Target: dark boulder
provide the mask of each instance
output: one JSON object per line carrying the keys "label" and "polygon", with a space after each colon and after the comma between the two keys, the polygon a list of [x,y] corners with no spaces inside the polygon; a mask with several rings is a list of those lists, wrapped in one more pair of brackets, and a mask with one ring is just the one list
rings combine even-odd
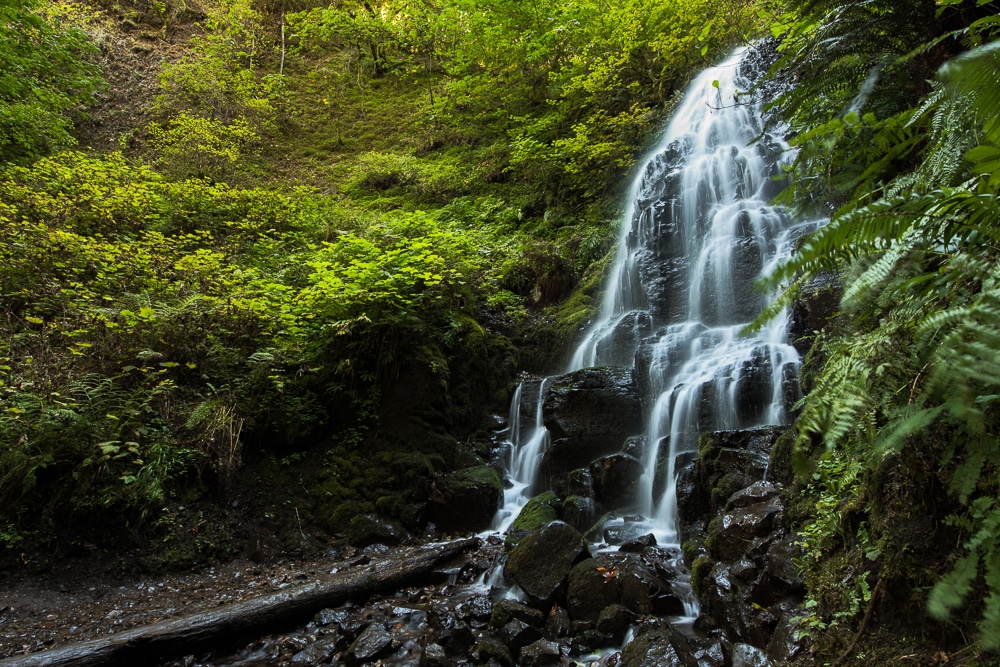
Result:
{"label": "dark boulder", "polygon": [[370,623],[350,646],[347,653],[349,661],[362,664],[371,662],[387,653],[392,645],[392,636],[381,623]]}
{"label": "dark boulder", "polygon": [[539,639],[523,649],[520,653],[520,663],[521,667],[543,667],[553,665],[559,665],[561,661],[561,654],[560,645],[552,641],[543,639]]}
{"label": "dark boulder", "polygon": [[540,628],[546,623],[546,617],[542,611],[507,598],[499,599],[494,605],[490,617],[489,626],[495,630],[499,630],[508,624],[511,620],[518,619],[533,627]]}
{"label": "dark boulder", "polygon": [[779,528],[784,520],[784,506],[778,497],[767,501],[726,512],[712,520],[709,525],[706,546],[710,555],[719,560],[736,563],[746,552],[747,546],[756,538],[769,535],[774,529]]}
{"label": "dark boulder", "polygon": [[598,501],[608,508],[620,507],[632,501],[639,483],[644,471],[643,465],[635,458],[626,454],[617,453],[596,459],[590,466],[590,470],[593,481],[595,495]]}
{"label": "dark boulder", "polygon": [[464,469],[440,476],[434,480],[428,505],[428,518],[440,528],[447,530],[479,530],[487,528],[500,505],[503,495],[502,481],[499,473],[490,466],[483,465]]}
{"label": "dark boulder", "polygon": [[405,530],[398,523],[375,514],[367,514],[354,517],[348,526],[347,536],[350,543],[357,547],[365,547],[375,544],[382,544],[390,546],[398,545],[408,536]]}
{"label": "dark boulder", "polygon": [[326,663],[337,650],[337,645],[341,639],[340,634],[334,633],[334,634],[322,637],[294,655],[291,659],[291,665],[298,667],[309,667]]}
{"label": "dark boulder", "polygon": [[604,608],[617,602],[619,597],[619,570],[617,562],[613,559],[611,554],[601,554],[593,558],[584,560],[576,565],[569,574],[569,582],[567,594],[567,604],[570,615],[575,620],[596,621]]}
{"label": "dark boulder", "polygon": [[642,634],[624,647],[620,667],[677,667],[691,664],[684,661],[670,641],[670,634],[664,631],[655,631]]}
{"label": "dark boulder", "polygon": [[619,546],[619,551],[625,553],[641,553],[647,548],[656,546],[657,543],[654,535],[651,533],[626,541]]}
{"label": "dark boulder", "polygon": [[511,551],[504,567],[504,574],[508,581],[514,582],[526,593],[534,605],[550,604],[565,585],[565,581],[574,565],[589,556],[587,544],[582,535],[575,528],[561,521],[555,521],[544,526],[525,539]]}
{"label": "dark boulder", "polygon": [[544,489],[549,487],[551,478],[579,468],[585,468],[596,458],[619,451],[626,437],[642,431],[643,423],[638,394],[629,369],[617,368],[589,368],[555,378],[547,389],[543,407],[545,425],[550,432],[551,443],[542,461],[540,483]]}
{"label": "dark boulder", "polygon": [[473,656],[478,660],[480,664],[484,664],[494,661],[503,667],[514,667],[515,663],[512,655],[505,643],[495,636],[485,632],[479,639],[472,650]]}
{"label": "dark boulder", "polygon": [[554,606],[545,621],[545,625],[543,634],[546,639],[555,640],[569,636],[572,631],[572,627],[570,617],[568,612],[565,608],[558,606]]}
{"label": "dark boulder", "polygon": [[604,608],[600,613],[596,622],[596,630],[601,633],[612,637],[616,643],[620,643],[624,638],[634,617],[631,611],[623,605],[615,603]]}
{"label": "dark boulder", "polygon": [[590,497],[570,496],[565,499],[562,506],[563,512],[563,520],[578,530],[582,533],[586,533],[593,527],[599,515],[597,502]]}
{"label": "dark boulder", "polygon": [[508,647],[513,655],[518,655],[522,648],[540,639],[542,635],[540,630],[516,618],[514,618],[505,625],[500,631],[500,636]]}
{"label": "dark boulder", "polygon": [[451,663],[443,647],[436,643],[431,643],[423,648],[419,663],[419,667],[451,667]]}
{"label": "dark boulder", "polygon": [[754,646],[743,643],[738,643],[733,646],[732,651],[732,667],[771,667],[771,662],[762,650]]}

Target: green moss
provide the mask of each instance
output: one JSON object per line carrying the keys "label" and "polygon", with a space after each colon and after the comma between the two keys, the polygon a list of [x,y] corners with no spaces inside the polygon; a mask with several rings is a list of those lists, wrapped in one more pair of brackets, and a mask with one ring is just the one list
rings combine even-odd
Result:
{"label": "green moss", "polygon": [[713,570],[716,562],[706,555],[695,558],[691,566],[691,586],[693,591],[698,598],[703,597],[705,592],[706,580]]}
{"label": "green moss", "polygon": [[515,547],[525,538],[539,528],[559,518],[560,502],[556,494],[552,491],[547,491],[534,497],[526,504],[512,524],[505,539],[505,545],[509,548]]}
{"label": "green moss", "polygon": [[702,541],[695,539],[689,539],[682,544],[682,553],[685,561],[690,567],[697,559],[706,555],[706,550]]}

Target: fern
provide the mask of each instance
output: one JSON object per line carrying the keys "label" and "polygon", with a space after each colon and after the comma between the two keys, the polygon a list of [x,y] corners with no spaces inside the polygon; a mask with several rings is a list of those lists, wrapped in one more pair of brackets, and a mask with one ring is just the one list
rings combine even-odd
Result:
{"label": "fern", "polygon": [[[985,602],[979,623],[981,644],[988,649],[1000,646],[1000,511],[995,500],[1000,486],[1000,142],[1000,41],[989,41],[1000,28],[994,3],[979,3],[969,25],[935,35],[920,32],[935,21],[918,25],[913,17],[958,16],[950,5],[869,0],[840,3],[824,0],[795,2],[805,15],[787,31],[780,64],[800,82],[774,105],[799,133],[794,142],[800,151],[787,195],[800,209],[822,205],[837,209],[828,225],[803,239],[795,255],[770,277],[769,287],[788,285],[784,299],[793,298],[810,278],[828,271],[843,277],[845,288],[840,307],[853,318],[842,336],[824,339],[823,361],[797,423],[800,454],[822,442],[821,458],[836,453],[874,468],[886,453],[921,446],[940,455],[940,480],[963,511],[950,519],[966,540],[952,560],[953,570],[934,587],[927,606],[932,615],[943,619],[966,604],[975,591]],[[944,61],[935,81],[924,86],[925,77],[910,78],[917,68]],[[947,60],[958,38],[973,48],[963,55]]]}

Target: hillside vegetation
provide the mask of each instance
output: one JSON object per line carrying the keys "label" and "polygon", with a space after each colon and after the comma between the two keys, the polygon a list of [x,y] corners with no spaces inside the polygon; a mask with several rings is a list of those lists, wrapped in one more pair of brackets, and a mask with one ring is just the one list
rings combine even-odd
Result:
{"label": "hillside vegetation", "polygon": [[985,656],[1000,643],[1000,459],[997,402],[1000,379],[1000,201],[1000,5],[988,0],[646,0],[599,1],[417,0],[99,0],[72,2],[0,1],[0,541],[10,556],[46,545],[76,545],[98,533],[139,542],[158,554],[148,565],[181,565],[229,554],[234,539],[220,509],[258,481],[273,498],[266,515],[340,534],[351,516],[376,511],[418,532],[427,522],[418,509],[435,474],[480,463],[487,452],[486,416],[502,407],[517,369],[545,371],[587,322],[617,227],[626,180],[691,75],[738,44],[769,35],[779,50],[772,77],[795,84],[770,104],[772,123],[785,122],[798,153],[783,199],[803,216],[830,218],[773,280],[790,286],[781,305],[813,297],[820,285],[838,285],[839,313],[815,332],[791,457],[798,469],[796,520],[809,595],[807,625],[815,634],[818,653],[833,661],[879,608],[881,624],[858,657],[878,662],[900,654],[907,642],[940,644],[955,657]]}

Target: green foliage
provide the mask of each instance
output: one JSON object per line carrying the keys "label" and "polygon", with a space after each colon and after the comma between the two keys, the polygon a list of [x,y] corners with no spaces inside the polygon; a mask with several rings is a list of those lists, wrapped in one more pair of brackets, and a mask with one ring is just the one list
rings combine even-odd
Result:
{"label": "green foliage", "polygon": [[72,113],[91,101],[101,82],[97,67],[89,60],[95,50],[81,31],[72,26],[61,25],[57,19],[47,17],[42,4],[33,0],[3,0],[0,4],[0,162],[23,161],[75,143],[71,133],[73,128]]}
{"label": "green foliage", "polygon": [[271,41],[261,13],[254,8],[249,0],[235,0],[209,7],[204,34],[194,38],[182,58],[163,67],[159,76],[160,92],[155,101],[156,110],[169,118],[165,125],[153,123],[149,129],[159,162],[174,176],[210,176],[214,178],[231,178],[233,167],[261,137],[274,135],[278,130],[284,83],[280,74],[268,73],[261,61],[267,62]]}
{"label": "green foliage", "polygon": [[[241,190],[202,181],[169,182],[147,167],[130,165],[119,153],[97,158],[69,152],[0,174],[0,282],[3,286],[0,359],[0,510],[12,518],[39,506],[52,515],[91,507],[118,508],[142,514],[191,476],[207,477],[225,492],[237,475],[248,440],[270,435],[291,443],[331,420],[362,432],[377,409],[378,388],[400,361],[425,340],[449,341],[482,297],[473,287],[484,270],[485,259],[472,234],[420,211],[375,218],[366,226],[345,218],[333,199],[302,188],[285,195],[261,190]],[[329,414],[333,402],[351,406],[351,412]],[[340,229],[333,241],[318,240],[331,229]]]}
{"label": "green foliage", "polygon": [[253,144],[259,140],[259,135],[243,117],[238,117],[228,124],[218,120],[193,116],[184,111],[169,120],[166,128],[154,123],[149,126],[153,146],[157,154],[157,161],[163,171],[180,178],[193,177],[223,180],[230,176]]}
{"label": "green foliage", "polygon": [[[984,591],[979,642],[983,648],[995,648],[1000,634],[1000,571],[995,567],[999,546],[994,500],[1000,487],[997,408],[1000,337],[997,248],[1000,207],[1000,127],[992,112],[1000,102],[997,53],[995,8],[989,3],[905,3],[886,1],[846,4],[819,1],[800,3],[806,16],[777,30],[786,33],[784,66],[808,80],[777,102],[797,131],[798,174],[788,196],[803,209],[833,203],[840,207],[828,225],[804,240],[795,256],[772,280],[801,279],[827,272],[840,273],[846,285],[840,307],[850,319],[842,333],[819,341],[824,361],[797,421],[799,453],[818,452],[815,477],[825,488],[802,529],[802,539],[818,558],[825,550],[856,549],[842,531],[865,512],[829,503],[845,485],[867,503],[880,503],[874,488],[857,482],[895,453],[910,447],[938,458],[941,484],[965,511],[946,520],[966,537],[963,553],[955,554],[952,572],[934,587],[928,602],[931,613],[941,618],[969,603],[975,590]],[[949,55],[944,37],[961,37],[972,49],[943,63],[936,82],[923,87],[919,68],[936,67]],[[889,526],[872,521],[871,537],[856,542],[895,547]],[[858,610],[846,602],[826,608],[828,613],[854,615]],[[898,576],[889,561],[903,554],[887,552],[884,576]],[[831,468],[831,456],[844,460]]]}

